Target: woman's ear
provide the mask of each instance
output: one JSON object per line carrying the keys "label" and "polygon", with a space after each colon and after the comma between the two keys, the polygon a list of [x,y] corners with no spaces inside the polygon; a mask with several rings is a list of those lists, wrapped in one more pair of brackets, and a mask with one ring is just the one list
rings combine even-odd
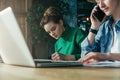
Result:
{"label": "woman's ear", "polygon": [[59,21],[60,25],[64,26],[63,25],[63,20],[61,20]]}

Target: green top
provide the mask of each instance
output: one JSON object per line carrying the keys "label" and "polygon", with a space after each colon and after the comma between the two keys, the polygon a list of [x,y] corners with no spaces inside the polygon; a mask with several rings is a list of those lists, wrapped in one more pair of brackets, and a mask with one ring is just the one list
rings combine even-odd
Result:
{"label": "green top", "polygon": [[81,51],[81,43],[87,35],[81,30],[77,28],[73,28],[67,27],[61,36],[57,41],[55,44],[55,52],[57,52],[61,54],[70,55],[75,55],[76,60],[80,58],[81,56],[80,57]]}

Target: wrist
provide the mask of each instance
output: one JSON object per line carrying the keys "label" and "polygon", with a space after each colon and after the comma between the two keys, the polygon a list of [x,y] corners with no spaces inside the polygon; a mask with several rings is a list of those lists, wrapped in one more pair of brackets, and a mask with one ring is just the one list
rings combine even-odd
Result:
{"label": "wrist", "polygon": [[110,53],[100,53],[98,57],[101,61],[104,60],[111,60],[111,56]]}
{"label": "wrist", "polygon": [[97,34],[98,30],[90,28],[89,32],[92,32],[93,34]]}
{"label": "wrist", "polygon": [[66,58],[65,59],[69,61],[70,60],[75,60],[75,56],[73,55],[66,55]]}
{"label": "wrist", "polygon": [[104,60],[108,60],[112,61],[113,60],[111,54],[112,53],[105,53],[104,56],[105,54]]}
{"label": "wrist", "polygon": [[111,57],[111,53],[108,52],[106,55],[106,60],[111,60],[112,58]]}
{"label": "wrist", "polygon": [[91,28],[97,30],[99,29],[99,26],[97,25],[93,25],[92,23]]}

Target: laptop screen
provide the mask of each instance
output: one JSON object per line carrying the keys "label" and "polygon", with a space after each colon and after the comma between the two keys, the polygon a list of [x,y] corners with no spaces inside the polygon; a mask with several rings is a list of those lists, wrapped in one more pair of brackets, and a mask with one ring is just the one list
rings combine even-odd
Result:
{"label": "laptop screen", "polygon": [[27,45],[20,29],[19,25],[17,23],[16,19],[12,10],[13,9],[9,7],[5,9],[0,12],[0,54],[2,58],[4,63],[8,64],[21,65],[27,66],[31,66],[35,67],[35,64],[32,57]]}

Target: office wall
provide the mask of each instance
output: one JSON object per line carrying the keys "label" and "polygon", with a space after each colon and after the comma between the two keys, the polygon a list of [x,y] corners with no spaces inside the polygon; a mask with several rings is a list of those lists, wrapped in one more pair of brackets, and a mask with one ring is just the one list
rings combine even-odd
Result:
{"label": "office wall", "polygon": [[77,27],[77,0],[62,0],[65,2],[69,4],[70,13],[69,14],[65,16],[65,20],[68,24],[69,26],[73,27]]}
{"label": "office wall", "polygon": [[30,39],[31,41],[30,37],[30,33],[28,27],[27,29],[26,19],[27,13],[27,9],[31,6],[32,2],[32,0],[0,0],[0,11],[10,6],[10,8],[11,6],[14,12],[18,22],[20,26],[20,30],[21,29],[25,39],[28,44],[28,45],[31,51],[31,43]]}

